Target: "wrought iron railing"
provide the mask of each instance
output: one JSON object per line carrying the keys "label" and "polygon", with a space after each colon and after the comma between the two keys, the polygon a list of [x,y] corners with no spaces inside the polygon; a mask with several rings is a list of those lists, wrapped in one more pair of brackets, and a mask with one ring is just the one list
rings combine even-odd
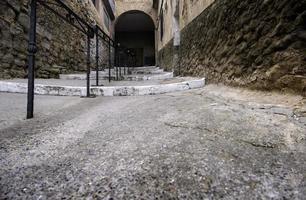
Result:
{"label": "wrought iron railing", "polygon": [[[86,97],[94,97],[90,92],[91,55],[91,40],[96,34],[96,49],[97,47],[96,54],[96,85],[99,85],[99,68],[99,38],[108,43],[109,53],[109,72],[111,71],[111,57],[110,50],[112,47],[115,48],[115,43],[98,25],[94,26],[88,23],[70,8],[65,4],[63,0],[32,0],[30,6],[31,10],[30,15],[30,24],[29,39],[28,50],[29,54],[28,59],[28,83],[27,106],[27,119],[33,118],[34,104],[34,86],[35,78],[34,74],[35,66],[35,56],[37,52],[36,35],[37,13],[37,9],[38,3],[50,11],[81,32],[87,36],[87,52],[86,65],[87,69],[86,80]],[[109,81],[111,78],[111,74],[109,73]]]}

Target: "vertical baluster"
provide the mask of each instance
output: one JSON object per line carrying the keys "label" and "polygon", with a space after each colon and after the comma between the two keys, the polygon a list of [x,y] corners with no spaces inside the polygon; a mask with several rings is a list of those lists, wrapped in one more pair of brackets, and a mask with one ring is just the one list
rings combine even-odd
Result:
{"label": "vertical baluster", "polygon": [[37,8],[37,2],[36,0],[32,0],[30,5],[31,9],[30,18],[30,29],[29,34],[28,53],[29,51],[28,60],[28,83],[27,104],[27,119],[33,118],[34,108],[34,95],[35,67],[35,55],[37,51],[36,40],[36,28],[37,12],[36,14]]}

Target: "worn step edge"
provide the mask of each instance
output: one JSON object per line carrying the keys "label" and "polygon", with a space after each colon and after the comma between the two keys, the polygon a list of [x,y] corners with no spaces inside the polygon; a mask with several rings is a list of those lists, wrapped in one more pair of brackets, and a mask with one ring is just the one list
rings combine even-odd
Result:
{"label": "worn step edge", "polygon": [[[164,69],[157,68],[159,67],[153,68],[135,68],[129,67],[131,68],[126,67],[125,70],[127,71],[129,70],[131,72],[151,72],[163,70]],[[103,70],[99,70],[99,72],[104,72],[108,73],[109,71],[109,69],[107,68]],[[115,72],[116,70],[116,68],[112,68],[111,71],[111,72]],[[124,71],[124,69],[122,66],[121,71]],[[92,69],[92,72],[96,71],[94,70],[96,69]],[[118,67],[118,71],[120,70]]]}
{"label": "worn step edge", "polygon": [[[166,79],[173,78],[173,72],[163,72],[165,73],[157,74],[139,74],[125,75],[123,76],[125,80],[135,81],[152,80],[161,80]],[[65,80],[86,80],[86,74],[61,74],[60,77],[60,79]],[[109,75],[99,74],[99,78],[102,79],[107,79]],[[91,80],[95,80],[95,75],[91,75],[90,78]],[[112,73],[111,77],[115,77]]]}
{"label": "worn step edge", "polygon": [[[205,83],[205,78],[201,78],[203,79],[191,80],[177,83],[163,84],[159,85],[137,86],[120,86],[98,87],[91,87],[91,94],[99,96],[135,96],[152,95],[168,93],[187,90],[193,89],[200,88],[204,87]],[[34,90],[36,95],[42,95],[65,96],[85,96],[86,92],[86,87],[65,86],[45,85],[40,84],[36,84]],[[0,92],[17,93],[27,93],[27,83],[18,83],[12,82],[0,81]]]}
{"label": "worn step edge", "polygon": [[124,76],[124,79],[127,80],[135,81],[139,80],[137,81],[153,80],[158,80],[169,79],[174,77],[173,72],[168,72],[166,73],[150,75],[128,75]]}
{"label": "worn step edge", "polygon": [[142,67],[129,67],[129,69],[134,70],[148,70],[161,69],[159,67],[153,66],[146,66]]}
{"label": "worn step edge", "polygon": [[[152,75],[159,74],[168,73],[170,72],[166,72],[162,70],[157,70],[153,71],[146,71],[148,72],[142,71],[131,71],[131,75]],[[104,71],[99,71],[98,74],[104,76],[108,76],[109,74],[108,72]],[[96,76],[96,71],[91,71],[90,75],[92,76]],[[115,72],[111,72],[111,75],[114,76],[118,73],[119,74],[120,74],[119,70],[118,72],[113,71]],[[124,74],[123,70],[121,73],[122,74]],[[61,74],[64,75],[70,75],[68,74]],[[81,74],[84,76],[85,76],[85,74]],[[78,75],[77,73],[76,75]]]}

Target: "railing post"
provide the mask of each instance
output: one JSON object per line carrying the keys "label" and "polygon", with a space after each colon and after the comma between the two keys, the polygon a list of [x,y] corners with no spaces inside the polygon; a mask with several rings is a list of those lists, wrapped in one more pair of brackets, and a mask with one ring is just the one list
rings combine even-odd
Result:
{"label": "railing post", "polygon": [[109,82],[111,82],[111,43],[109,38],[108,43],[109,57]]}
{"label": "railing post", "polygon": [[90,42],[91,44],[90,30],[91,32],[90,27],[88,27],[87,40],[87,81],[86,79],[87,85],[86,89],[87,89],[86,93],[86,97],[90,97],[90,63],[91,65],[90,60],[90,44],[91,46]]}
{"label": "railing post", "polygon": [[127,56],[128,55],[124,54],[124,75],[126,75],[126,71],[127,61]]}
{"label": "railing post", "polygon": [[96,31],[95,29],[96,33],[96,86],[99,86],[99,39],[98,26],[96,26]]}
{"label": "railing post", "polygon": [[127,64],[128,62],[127,69],[127,73],[129,76],[130,71],[131,59],[129,55],[128,57],[128,61]]}
{"label": "railing post", "polygon": [[34,85],[35,77],[34,73],[35,69],[35,55],[37,51],[36,40],[36,20],[37,2],[36,0],[32,0],[30,5],[31,9],[30,16],[30,27],[29,34],[28,53],[29,51],[28,60],[28,83],[27,104],[27,119],[33,118],[34,108]]}
{"label": "railing post", "polygon": [[120,81],[122,78],[121,66],[121,62],[120,58],[121,60],[120,51],[118,48],[118,58],[119,72]]}
{"label": "railing post", "polygon": [[116,78],[117,82],[119,79],[119,70],[118,66],[119,68],[118,63],[118,49],[117,44],[115,48],[115,53],[114,57],[116,70]]}

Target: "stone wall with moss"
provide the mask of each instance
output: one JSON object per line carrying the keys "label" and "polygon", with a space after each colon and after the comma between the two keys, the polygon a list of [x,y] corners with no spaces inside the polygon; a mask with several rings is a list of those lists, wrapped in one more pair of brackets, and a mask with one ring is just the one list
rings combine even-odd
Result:
{"label": "stone wall with moss", "polygon": [[[59,73],[65,73],[77,71],[84,71],[86,67],[86,36],[58,17],[42,6],[38,4],[38,8],[37,39],[38,51],[36,59],[36,77],[45,78],[54,78],[58,77]],[[21,78],[26,77],[27,67],[27,53],[29,25],[29,0],[2,0],[0,3],[0,51],[0,78]],[[69,6],[90,24],[95,24],[98,18],[96,12],[89,1],[81,1],[73,0],[67,2]]]}
{"label": "stone wall with moss", "polygon": [[[206,77],[209,82],[220,82],[237,86],[243,86],[251,88],[273,90],[288,90],[305,95],[306,91],[306,0],[247,0],[243,1],[239,0],[216,0],[213,4],[206,9],[196,18],[181,31],[181,47],[180,51],[182,75],[202,76]],[[170,47],[168,44],[161,52],[167,52]],[[168,57],[163,59],[170,60]],[[165,66],[168,68],[172,66]]]}
{"label": "stone wall with moss", "polygon": [[173,63],[173,40],[171,40],[158,52],[157,62],[157,66],[158,66],[166,71],[172,71]]}

